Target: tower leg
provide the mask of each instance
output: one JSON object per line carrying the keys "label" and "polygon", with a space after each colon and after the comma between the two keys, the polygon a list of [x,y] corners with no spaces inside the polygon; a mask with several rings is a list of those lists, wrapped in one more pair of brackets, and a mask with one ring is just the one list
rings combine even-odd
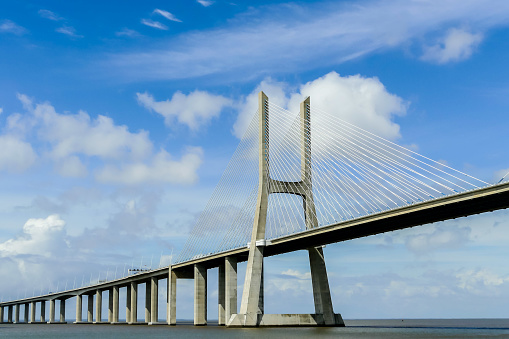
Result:
{"label": "tower leg", "polygon": [[344,323],[340,315],[335,315],[333,309],[328,279],[322,247],[315,248],[309,248],[308,251],[309,256],[314,299],[315,307],[315,311],[317,315],[323,314],[324,324],[326,326],[344,326]]}

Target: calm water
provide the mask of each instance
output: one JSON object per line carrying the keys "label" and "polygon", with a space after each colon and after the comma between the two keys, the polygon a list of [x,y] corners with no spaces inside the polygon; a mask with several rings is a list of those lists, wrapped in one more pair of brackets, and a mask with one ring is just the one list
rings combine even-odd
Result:
{"label": "calm water", "polygon": [[163,326],[98,325],[78,325],[74,324],[60,325],[44,325],[4,324],[0,325],[0,338],[145,338],[205,338],[209,339],[222,338],[244,338],[248,339],[271,338],[287,338],[291,339],[306,338],[333,338],[350,339],[379,338],[383,339],[416,338],[509,338],[509,320],[503,319],[472,319],[464,320],[460,319],[448,320],[346,320],[347,327],[343,328],[268,328],[246,329],[232,329],[211,325],[204,327],[197,327],[187,324],[181,324],[174,327]]}

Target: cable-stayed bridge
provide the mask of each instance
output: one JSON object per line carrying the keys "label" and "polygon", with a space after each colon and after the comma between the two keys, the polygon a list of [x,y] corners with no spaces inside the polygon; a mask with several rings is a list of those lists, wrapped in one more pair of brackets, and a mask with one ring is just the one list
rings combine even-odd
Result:
{"label": "cable-stayed bridge", "polygon": [[[108,293],[108,323],[119,323],[119,290],[126,287],[126,323],[138,324],[138,286],[145,283],[145,324],[159,324],[158,304],[159,280],[167,279],[167,311],[165,324],[176,325],[176,279],[194,279],[194,325],[207,325],[207,269],[219,267],[219,287],[218,306],[219,324],[238,327],[265,326],[344,326],[343,319],[333,309],[322,246],[328,244],[366,236],[509,207],[509,182],[502,180],[496,184],[489,184],[382,138],[311,106],[309,98],[302,102],[298,115],[275,105],[261,92],[259,96],[259,107],[183,249],[171,266],[71,290],[0,303],[0,322],[20,322],[20,311],[24,309],[24,323],[65,323],[65,301],[76,297],[76,323],[104,323],[102,316],[102,292]],[[305,249],[309,254],[315,314],[264,314],[263,257]],[[247,265],[240,310],[237,306],[237,263],[246,261]],[[87,298],[87,320],[83,321],[83,295]],[[60,320],[55,321],[56,300],[59,300]],[[36,304],[40,304],[40,322],[36,318]],[[49,302],[49,319],[46,319],[45,302]]]}

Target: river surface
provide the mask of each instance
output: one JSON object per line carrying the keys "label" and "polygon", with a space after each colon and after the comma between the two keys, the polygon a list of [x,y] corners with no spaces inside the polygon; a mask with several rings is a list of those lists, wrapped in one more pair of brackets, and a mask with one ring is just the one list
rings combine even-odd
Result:
{"label": "river surface", "polygon": [[509,338],[509,319],[398,319],[396,320],[344,320],[347,326],[343,328],[269,328],[229,329],[212,324],[201,327],[192,326],[189,322],[181,322],[176,326],[157,325],[153,326],[141,325],[137,326],[129,325],[87,325],[67,324],[63,325],[55,324],[50,325],[46,324],[0,324],[0,338],[131,338],[204,338],[211,339],[244,338],[248,339],[271,338],[286,338],[290,339],[307,338],[363,339],[368,338],[394,339],[405,338]]}

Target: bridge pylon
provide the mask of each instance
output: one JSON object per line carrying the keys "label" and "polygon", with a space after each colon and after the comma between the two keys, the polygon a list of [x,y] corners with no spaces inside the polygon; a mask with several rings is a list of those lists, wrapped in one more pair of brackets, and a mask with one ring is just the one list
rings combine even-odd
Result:
{"label": "bridge pylon", "polygon": [[306,98],[300,105],[300,140],[301,176],[300,181],[295,182],[272,179],[270,175],[269,146],[269,104],[268,97],[261,91],[259,97],[259,178],[258,195],[252,232],[240,311],[238,314],[232,314],[226,325],[232,327],[281,326],[345,326],[340,314],[335,314],[333,309],[324,256],[322,247],[308,248],[315,310],[315,314],[264,314],[264,275],[263,270],[264,248],[266,243],[265,234],[269,194],[273,193],[292,194],[302,197],[306,229],[317,228],[318,224],[312,189],[311,152],[310,97]]}

